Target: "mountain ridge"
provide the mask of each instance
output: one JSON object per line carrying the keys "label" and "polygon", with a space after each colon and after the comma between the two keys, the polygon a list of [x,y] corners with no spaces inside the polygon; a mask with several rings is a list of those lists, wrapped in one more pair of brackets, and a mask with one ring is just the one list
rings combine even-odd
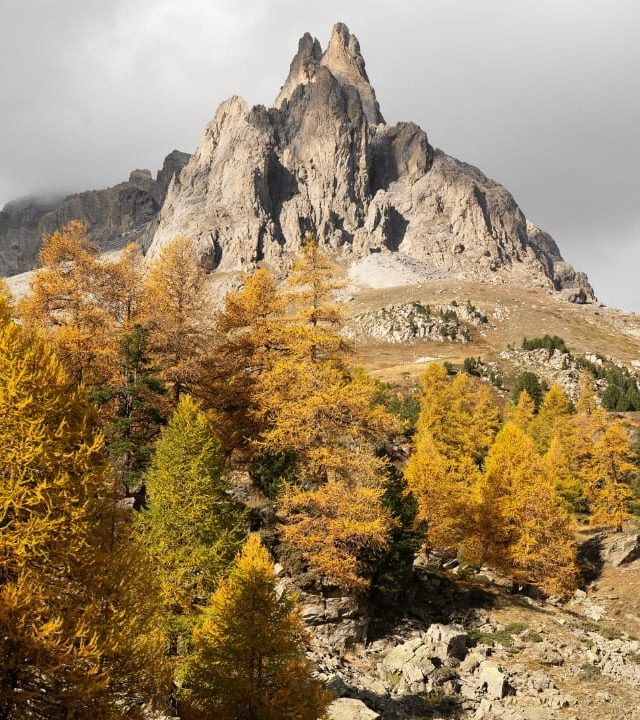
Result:
{"label": "mountain ridge", "polygon": [[375,253],[422,266],[425,277],[448,277],[490,283],[513,283],[550,289],[579,304],[596,300],[587,276],[565,262],[553,238],[526,218],[509,191],[474,167],[449,156],[431,144],[426,132],[413,122],[385,123],[358,41],[343,22],[335,24],[325,51],[318,40],[306,32],[301,38],[284,83],[272,107],[250,106],[237,95],[223,102],[205,128],[193,155],[172,152],[155,182],[148,171],[134,171],[128,182],[107,190],[73,195],[46,211],[29,206],[17,213],[10,203],[0,214],[0,272],[9,275],[29,270],[35,265],[40,236],[75,216],[86,221],[92,238],[102,250],[112,250],[136,239],[152,260],[175,235],[188,235],[204,267],[211,271],[248,271],[263,262],[284,273],[309,229],[345,264],[352,266]]}
{"label": "mountain ridge", "polygon": [[373,253],[396,253],[426,265],[436,278],[444,275],[493,282],[517,282],[551,288],[580,303],[596,299],[587,277],[564,261],[553,238],[528,221],[509,192],[476,168],[446,155],[431,145],[426,132],[412,122],[386,124],[368,77],[358,40],[343,23],[337,23],[324,53],[318,40],[306,33],[300,40],[287,77],[272,108],[251,107],[237,96],[222,103],[186,167],[171,183],[148,254],[153,258],[176,234],[188,234],[207,268],[228,271],[247,270],[262,262],[286,270],[289,256],[298,250],[306,230],[313,229],[321,242],[349,264]]}

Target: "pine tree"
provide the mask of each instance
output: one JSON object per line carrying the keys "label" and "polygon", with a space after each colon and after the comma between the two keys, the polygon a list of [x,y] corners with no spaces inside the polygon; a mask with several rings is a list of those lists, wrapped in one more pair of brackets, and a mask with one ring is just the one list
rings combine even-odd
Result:
{"label": "pine tree", "polygon": [[111,471],[116,481],[115,490],[121,495],[129,496],[131,491],[136,490],[141,494],[142,475],[148,464],[154,442],[166,420],[168,409],[165,387],[158,376],[158,369],[153,365],[148,353],[148,330],[143,326],[135,323],[130,331],[121,336],[117,354],[117,363],[105,384],[92,389],[88,396],[100,407],[107,447],[111,460]]}
{"label": "pine tree", "polygon": [[233,560],[243,536],[243,515],[238,504],[229,495],[230,488],[222,475],[221,451],[212,424],[190,396],[183,395],[167,427],[163,429],[157,444],[151,467],[146,476],[148,508],[140,517],[140,529],[159,570],[164,603],[171,613],[173,632],[173,644],[184,641],[190,632],[199,605],[208,598],[221,574]]}
{"label": "pine tree", "polygon": [[183,689],[186,717],[192,720],[203,720],[214,717],[218,720],[315,720],[322,716],[329,701],[328,695],[312,677],[310,666],[304,655],[306,636],[302,620],[293,597],[286,591],[279,591],[273,565],[257,535],[251,535],[230,574],[220,585],[212,597],[201,623],[194,633],[194,653],[186,673]]}
{"label": "pine tree", "polygon": [[537,411],[543,399],[543,391],[539,380],[535,373],[528,371],[523,371],[517,378],[512,393],[512,401],[517,404],[521,392],[526,391],[534,402]]}

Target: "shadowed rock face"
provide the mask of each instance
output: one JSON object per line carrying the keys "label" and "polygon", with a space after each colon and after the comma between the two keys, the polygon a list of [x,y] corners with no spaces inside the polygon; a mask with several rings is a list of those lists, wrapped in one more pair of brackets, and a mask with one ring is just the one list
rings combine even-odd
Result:
{"label": "shadowed rock face", "polygon": [[246,270],[263,260],[282,270],[298,247],[306,229],[315,228],[320,241],[348,262],[378,252],[398,253],[424,264],[435,278],[450,275],[482,281],[532,284],[560,291],[573,301],[589,301],[595,297],[586,277],[564,262],[553,239],[527,220],[508,191],[473,167],[448,156],[430,145],[426,133],[413,123],[385,124],[373,89],[370,85],[358,41],[343,24],[335,25],[326,51],[308,32],[301,39],[288,76],[272,108],[250,107],[237,96],[223,103],[204,132],[196,152],[169,188],[149,253],[151,258],[176,234],[190,235],[207,267],[225,270]]}
{"label": "shadowed rock face", "polygon": [[80,219],[88,224],[91,239],[104,251],[114,250],[122,247],[129,242],[138,241],[143,247],[148,246],[155,230],[155,222],[173,175],[184,167],[189,156],[176,150],[166,157],[162,168],[154,179],[148,170],[134,170],[127,181],[110,188],[73,194],[63,199],[47,201],[32,199],[9,203],[0,212],[0,275],[14,275],[31,269],[36,265],[42,237],[58,229],[71,219]]}
{"label": "shadowed rock face", "polygon": [[432,148],[424,131],[412,122],[386,125],[367,75],[358,40],[343,23],[334,26],[326,51],[308,32],[301,38],[287,78],[272,108],[250,107],[238,96],[224,102],[206,128],[192,157],[174,151],[154,180],[148,171],[133,171],[129,181],[108,189],[72,195],[60,202],[8,204],[0,215],[0,272],[8,275],[33,268],[42,233],[49,233],[74,217],[86,220],[93,239],[106,251],[137,239],[152,259],[177,234],[190,236],[205,268],[212,270],[248,270],[263,260],[280,270],[285,270],[308,228],[316,231],[319,241],[347,263],[375,253],[390,253],[424,269],[423,275],[436,278],[448,276],[487,282],[514,282],[554,289],[575,303],[595,299],[588,279],[563,260],[553,239],[527,220],[508,191],[475,168]]}

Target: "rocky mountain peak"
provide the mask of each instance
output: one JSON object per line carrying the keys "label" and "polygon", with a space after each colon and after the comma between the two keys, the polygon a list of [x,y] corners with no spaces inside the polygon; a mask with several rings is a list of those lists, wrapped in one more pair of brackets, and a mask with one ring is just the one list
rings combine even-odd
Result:
{"label": "rocky mountain peak", "polygon": [[365,115],[370,124],[375,125],[384,122],[374,90],[370,83],[366,72],[365,63],[358,40],[344,23],[335,23],[328,45],[323,54],[319,41],[306,32],[299,41],[298,50],[291,63],[289,74],[275,102],[275,107],[280,108],[284,102],[290,100],[293,93],[299,85],[305,85],[316,81],[318,67],[325,67],[338,82],[342,86],[356,89],[360,97]]}
{"label": "rocky mountain peak", "polygon": [[546,288],[578,303],[595,298],[587,278],[564,261],[554,239],[527,219],[509,192],[476,168],[455,159],[432,146],[425,131],[412,122],[384,123],[357,39],[343,23],[337,23],[324,53],[317,39],[307,32],[300,40],[287,77],[273,108],[251,107],[238,96],[223,102],[204,130],[193,156],[173,151],[154,180],[148,171],[135,170],[128,181],[108,190],[71,196],[54,208],[0,211],[0,270],[8,274],[33,267],[41,235],[73,218],[87,219],[93,239],[106,250],[136,239],[153,259],[177,234],[189,236],[206,269],[233,272],[251,270],[261,262],[285,272],[309,228],[315,231],[319,241],[349,267],[351,276],[389,288],[392,279],[421,277],[421,281],[454,278],[498,284],[507,283]]}

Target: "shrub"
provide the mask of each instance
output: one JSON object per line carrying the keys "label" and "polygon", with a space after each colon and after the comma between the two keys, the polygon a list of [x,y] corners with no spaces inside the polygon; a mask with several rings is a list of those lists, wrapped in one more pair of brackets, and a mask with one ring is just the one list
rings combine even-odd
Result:
{"label": "shrub", "polygon": [[517,378],[512,393],[512,401],[516,405],[521,394],[525,390],[534,402],[537,411],[543,399],[543,388],[536,374],[532,372],[526,371],[520,374]]}
{"label": "shrub", "polygon": [[546,349],[550,355],[556,350],[557,350],[563,353],[568,353],[570,352],[563,339],[557,335],[551,336],[547,334],[543,336],[530,339],[524,338],[522,344],[522,349],[527,350]]}

